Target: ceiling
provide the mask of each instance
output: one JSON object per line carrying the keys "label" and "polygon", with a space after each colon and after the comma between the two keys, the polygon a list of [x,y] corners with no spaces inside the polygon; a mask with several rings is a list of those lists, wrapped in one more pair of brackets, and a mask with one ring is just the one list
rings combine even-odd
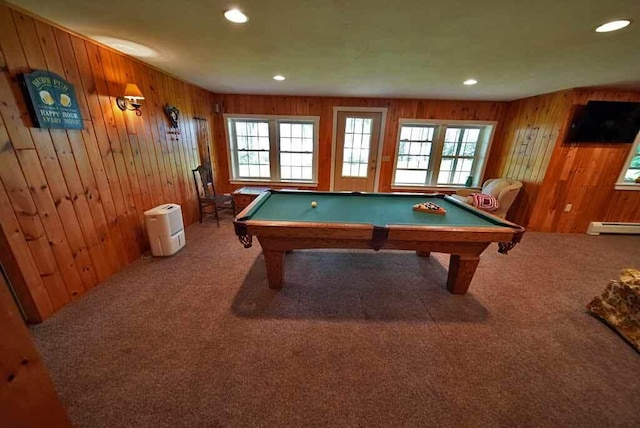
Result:
{"label": "ceiling", "polygon": [[[393,0],[108,0],[9,0],[14,4],[85,36],[107,36],[130,40],[151,47],[159,54],[142,60],[183,79],[217,93],[226,93],[460,99],[511,100],[573,87],[606,86],[640,89],[640,0],[539,0],[526,2],[510,0]],[[612,33],[595,33],[593,28],[616,17],[634,20],[628,28]],[[234,24],[224,19],[223,12],[234,5],[250,16],[247,24]],[[474,86],[461,85],[469,77],[480,82]],[[274,74],[287,76],[283,83],[272,80]]]}

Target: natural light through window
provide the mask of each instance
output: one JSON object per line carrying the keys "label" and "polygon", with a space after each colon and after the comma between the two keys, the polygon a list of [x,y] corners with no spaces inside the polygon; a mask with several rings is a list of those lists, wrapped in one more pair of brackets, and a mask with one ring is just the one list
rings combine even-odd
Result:
{"label": "natural light through window", "polygon": [[620,175],[616,188],[619,190],[640,190],[640,132],[630,150],[630,152],[627,161]]}
{"label": "natural light through window", "polygon": [[398,152],[398,156],[396,174],[396,183],[419,184],[425,184],[427,181],[427,174],[429,169],[430,155],[432,150],[435,128],[434,126],[402,126]]}
{"label": "natural light through window", "polygon": [[636,183],[639,178],[640,180],[640,144],[636,148],[636,152],[630,163],[630,165],[625,174],[624,181],[627,182],[631,182]]}
{"label": "natural light through window", "polygon": [[242,181],[285,182],[315,182],[316,173],[318,130],[319,117],[284,117],[276,116],[254,117],[241,117],[227,116],[228,132],[228,142],[230,149],[230,169],[232,180]]}
{"label": "natural light through window", "polygon": [[313,153],[314,145],[313,141],[314,129],[314,125],[307,123],[288,123],[280,122],[280,170],[282,179],[309,180],[313,179]]}
{"label": "natural light through window", "polygon": [[366,118],[353,118],[347,117],[345,124],[345,135],[342,177],[357,177],[366,178],[368,169],[369,156],[371,135],[372,119]]}
{"label": "natural light through window", "polygon": [[401,119],[399,133],[393,185],[397,187],[408,186],[461,186],[469,182],[473,185],[480,182],[486,156],[493,129],[493,123],[469,122],[448,123],[441,121],[426,121],[406,119]]}
{"label": "natural light through window", "polygon": [[237,141],[237,158],[238,172],[239,176],[250,178],[270,178],[270,161],[269,126],[268,122],[258,121],[235,121],[235,133]]}
{"label": "natural light through window", "polygon": [[464,184],[467,179],[472,173],[476,150],[480,134],[481,128],[473,128],[447,127],[445,134],[444,145],[442,153],[442,158],[437,184]]}

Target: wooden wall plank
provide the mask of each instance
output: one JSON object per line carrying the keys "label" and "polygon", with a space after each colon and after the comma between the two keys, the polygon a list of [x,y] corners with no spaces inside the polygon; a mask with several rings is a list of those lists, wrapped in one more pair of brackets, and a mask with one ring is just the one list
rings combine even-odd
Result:
{"label": "wooden wall plank", "polygon": [[[167,173],[165,159],[165,155],[163,152],[158,128],[156,123],[157,117],[156,115],[151,116],[143,114],[141,123],[144,128],[147,141],[149,157],[150,162],[154,171],[153,178],[156,189],[156,194],[154,200],[154,207],[171,200],[175,200],[173,194],[174,190],[170,183]],[[134,74],[141,90],[145,96],[145,103],[146,109],[158,109],[156,102],[156,93],[155,89],[150,82],[149,74],[144,72],[139,64],[133,64],[134,70]]]}
{"label": "wooden wall plank", "polygon": [[[39,154],[34,150],[18,150],[17,155],[24,175],[32,195],[58,266],[60,273],[64,279],[66,290],[58,292],[59,300],[65,303],[69,296],[76,296],[84,293],[84,288],[75,259],[64,229],[60,213],[71,215],[72,208],[67,205],[71,202],[64,197],[55,199],[51,192],[46,176],[53,170],[44,170],[41,166]],[[40,140],[46,141],[50,138],[47,131],[33,129],[32,133],[37,145],[44,144]],[[61,205],[60,212],[56,209]],[[78,224],[76,219],[73,224]]]}
{"label": "wooden wall plank", "polygon": [[[511,219],[534,230],[553,232],[584,233],[590,221],[607,221],[640,222],[640,193],[614,190],[614,185],[626,159],[630,145],[601,143],[580,144],[564,142],[577,105],[584,105],[590,100],[629,101],[640,101],[640,93],[632,91],[592,90],[570,90],[524,99],[509,103],[499,142],[500,149],[492,154],[491,162],[497,175],[520,179],[525,184],[522,193],[511,213]],[[522,141],[521,136],[528,127],[540,127],[535,140],[529,143],[535,145],[531,153],[520,156],[517,150]],[[571,211],[565,212],[566,204],[572,204]],[[524,161],[528,167],[522,168]]]}
{"label": "wooden wall plank", "polygon": [[105,127],[107,134],[107,140],[101,143],[103,156],[108,156],[113,162],[113,171],[112,177],[117,178],[122,194],[122,204],[119,211],[119,216],[125,224],[127,238],[125,244],[128,256],[128,261],[131,262],[137,258],[141,251],[141,232],[137,227],[139,222],[133,193],[127,169],[125,157],[120,139],[118,127],[124,125],[116,120],[122,120],[121,112],[115,104],[115,99],[123,89],[117,88],[110,88],[108,78],[111,74],[110,51],[87,42],[87,47],[95,82],[102,114],[105,119]]}
{"label": "wooden wall plank", "polygon": [[[143,168],[145,173],[148,187],[150,203],[150,207],[154,207],[162,204],[164,200],[162,184],[162,180],[160,176],[160,168],[157,161],[151,128],[147,117],[144,115],[134,122],[137,136],[138,147],[142,155]],[[138,86],[144,94],[145,89],[142,83],[144,73],[141,73],[136,62],[128,60],[127,64],[132,82],[138,82]]]}
{"label": "wooden wall plank", "polygon": [[[196,198],[187,181],[192,161],[194,118],[184,115],[181,125],[185,130],[186,140],[170,146],[166,139],[164,103],[179,99],[185,112],[194,112],[196,99],[210,99],[210,93],[170,77],[137,61],[78,37],[0,3],[0,112],[0,183],[3,212],[0,216],[0,225],[25,290],[21,295],[25,307],[31,308],[30,321],[39,321],[140,256],[148,247],[144,225],[143,211],[162,203],[175,202],[183,205],[186,226],[195,220]],[[84,131],[34,129],[19,83],[20,74],[36,69],[49,70],[62,76],[75,86],[78,103],[84,120]],[[120,96],[126,83],[137,83],[150,99],[143,106],[143,117],[120,111],[115,104],[115,97]]]}
{"label": "wooden wall plank", "polygon": [[[13,249],[12,254],[3,255],[2,261],[17,288],[16,292],[20,295],[21,301],[30,320],[36,322],[40,321],[49,314],[53,312],[53,307],[43,280],[40,275],[40,269],[30,250],[28,240],[34,241],[39,237],[44,237],[44,231],[37,215],[37,211],[28,189],[2,120],[0,119],[0,163],[3,167],[0,171],[0,226],[3,230],[2,235],[7,247]],[[16,211],[20,216],[26,229],[22,227],[16,216]],[[48,249],[48,243],[45,238],[43,243]],[[10,258],[14,263],[7,262],[4,258]],[[15,266],[15,271],[9,271]]]}
{"label": "wooden wall plank", "polygon": [[77,38],[71,38],[72,45],[80,76],[80,80],[84,91],[82,95],[86,101],[89,114],[84,121],[85,128],[82,132],[84,143],[99,193],[101,204],[104,210],[111,238],[117,251],[118,260],[111,260],[111,265],[119,269],[127,263],[127,251],[125,245],[125,237],[126,225],[124,221],[119,221],[119,212],[123,211],[122,194],[108,144],[108,139],[89,59],[85,41]]}
{"label": "wooden wall plank", "polygon": [[[86,205],[88,208],[80,208],[79,220],[83,226],[83,233],[93,261],[98,281],[102,281],[118,270],[117,260],[118,256],[110,236],[104,211],[95,179],[81,133],[70,131],[67,136],[69,142],[68,147],[64,146],[65,162],[61,158],[61,163],[73,200],[75,205]],[[84,119],[89,117],[89,111],[73,48],[69,34],[58,29],[54,29],[55,36],[61,60],[64,67],[64,77],[77,88],[77,100]],[[77,174],[73,169],[77,168]]]}
{"label": "wooden wall plank", "polygon": [[[66,139],[66,134],[61,130],[42,130],[32,129],[31,134],[44,174],[39,176],[36,171],[24,172],[29,175],[39,184],[42,196],[45,194],[43,186],[48,185],[48,195],[37,199],[45,210],[52,214],[51,206],[47,204],[51,198],[55,201],[55,206],[59,216],[52,216],[48,222],[51,227],[61,228],[61,230],[49,230],[47,234],[50,238],[54,235],[58,251],[54,253],[58,260],[67,261],[67,249],[71,251],[74,261],[70,268],[76,268],[83,284],[76,284],[76,276],[71,270],[63,269],[61,273],[65,279],[67,288],[72,297],[82,294],[83,290],[92,287],[96,282],[95,275],[79,225],[77,216],[72,203],[53,143],[52,136],[57,133],[59,140]],[[64,74],[57,52],[57,48],[51,28],[19,13],[14,13],[15,20],[22,23],[17,27],[25,52],[29,52],[26,59],[30,67],[35,69],[40,68],[48,69],[59,74]],[[46,46],[51,67],[47,63],[42,45]],[[38,167],[34,161],[29,166],[34,169]]]}
{"label": "wooden wall plank", "polygon": [[29,71],[10,8],[0,7],[0,46],[3,56],[3,61],[6,66],[0,74],[0,112],[4,119],[7,130],[12,139],[14,148],[32,148],[33,144],[27,128],[31,123],[25,103],[21,98],[22,93],[18,81],[18,73]]}
{"label": "wooden wall plank", "polygon": [[9,292],[8,285],[4,277],[0,274],[0,330],[2,334],[0,338],[0,372],[2,376],[0,380],[0,412],[2,416],[3,426],[12,427],[22,427],[53,426],[63,428],[72,426],[57,395],[53,384],[39,356]]}

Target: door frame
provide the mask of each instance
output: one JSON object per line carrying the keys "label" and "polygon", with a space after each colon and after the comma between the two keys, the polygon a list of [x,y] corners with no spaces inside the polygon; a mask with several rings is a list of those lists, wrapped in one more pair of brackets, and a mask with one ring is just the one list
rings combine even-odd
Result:
{"label": "door frame", "polygon": [[337,136],[337,118],[338,112],[356,112],[381,113],[381,120],[378,147],[378,154],[376,164],[376,172],[374,182],[374,192],[379,191],[379,186],[380,172],[382,160],[382,151],[386,126],[386,120],[388,109],[387,107],[357,107],[333,106],[332,138],[331,157],[330,191],[334,191],[335,182],[334,183]]}

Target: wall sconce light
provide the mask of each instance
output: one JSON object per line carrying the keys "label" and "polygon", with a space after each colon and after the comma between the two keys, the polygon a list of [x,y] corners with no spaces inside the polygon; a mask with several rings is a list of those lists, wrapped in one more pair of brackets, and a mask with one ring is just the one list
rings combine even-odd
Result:
{"label": "wall sconce light", "polygon": [[140,109],[141,105],[138,101],[144,99],[144,97],[137,85],[128,83],[126,86],[124,95],[116,98],[116,102],[119,108],[124,111],[125,110],[134,111],[137,116],[143,115]]}

